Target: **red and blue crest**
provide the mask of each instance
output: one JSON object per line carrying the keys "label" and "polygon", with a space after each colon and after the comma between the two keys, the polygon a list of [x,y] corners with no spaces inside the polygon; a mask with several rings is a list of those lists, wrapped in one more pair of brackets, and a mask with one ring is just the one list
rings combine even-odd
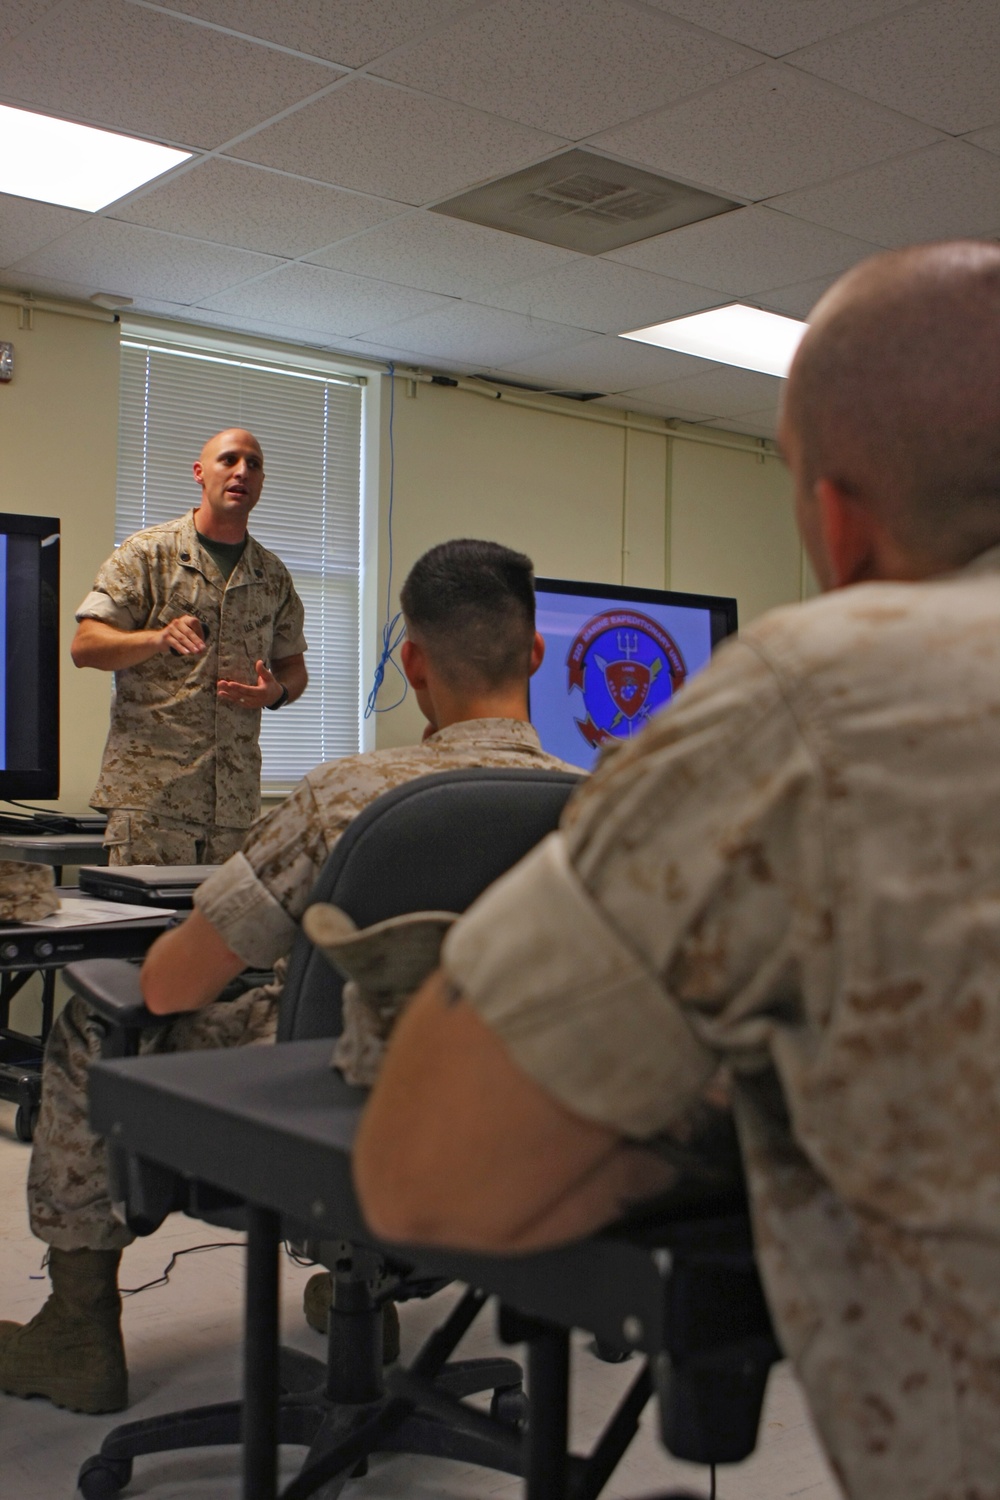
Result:
{"label": "red and blue crest", "polygon": [[587,621],[574,640],[567,657],[568,691],[580,690],[586,715],[574,721],[590,746],[633,736],[661,706],[667,703],[686,678],[687,670],[676,641],[655,620],[631,608],[603,612]]}

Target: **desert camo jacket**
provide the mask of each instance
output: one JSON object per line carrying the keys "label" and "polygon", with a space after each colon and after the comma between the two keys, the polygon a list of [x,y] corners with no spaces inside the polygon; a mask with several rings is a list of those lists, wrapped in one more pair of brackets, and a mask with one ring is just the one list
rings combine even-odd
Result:
{"label": "desert camo jacket", "polygon": [[764,617],[728,644],[636,741],[612,753],[571,801],[562,828],[480,900],[446,938],[444,964],[522,1068],[574,1111],[646,1140],[677,1122],[721,1062],[727,1066],[749,1176],[759,1257],[779,1336],[796,1366],[835,1472],[851,1500],[1000,1500],[1000,549],[990,550],[960,572],[925,582],[861,584]]}
{"label": "desert camo jacket", "polygon": [[157,629],[185,613],[197,617],[204,627],[208,648],[201,656],[157,655],[136,666],[116,672],[110,729],[92,806],[109,809],[140,809],[202,826],[249,827],[260,810],[260,712],[218,701],[215,685],[220,678],[253,682],[257,659],[270,663],[304,651],[303,609],[285,565],[251,536],[228,584],[198,539],[191,511],[179,519],[138,532],[122,543],[101,567],[93,588],[77,610],[77,619],[94,618],[126,630]]}

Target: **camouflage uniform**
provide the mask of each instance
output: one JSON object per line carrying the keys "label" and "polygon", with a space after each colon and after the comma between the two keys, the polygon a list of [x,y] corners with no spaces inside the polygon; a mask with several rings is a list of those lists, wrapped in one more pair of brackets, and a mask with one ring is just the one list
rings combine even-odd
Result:
{"label": "camouflage uniform", "polygon": [[[531,726],[511,719],[466,721],[443,729],[419,745],[361,755],[326,764],[308,775],[286,801],[259,821],[243,849],[204,882],[195,896],[197,906],[232,950],[252,966],[276,969],[276,984],[252,991],[233,1003],[214,1003],[144,1035],[143,1052],[197,1050],[273,1041],[284,965],[309,895],[334,843],[360,810],[382,793],[419,775],[477,766],[576,770],[544,753]],[[129,1243],[134,1236],[113,1218],[107,1192],[103,1142],[88,1129],[86,1091],[90,1063],[100,1053],[100,1035],[80,998],[70,1000],[52,1029],[45,1054],[41,1113],[34,1140],[28,1183],[29,1214],[34,1234],[60,1249],[116,1249]]]}
{"label": "camouflage uniform", "polygon": [[125,630],[156,629],[187,613],[200,619],[208,646],[202,656],[156,655],[141,664],[116,672],[111,725],[92,805],[110,811],[106,841],[112,863],[219,863],[240,847],[247,828],[258,815],[260,798],[260,712],[219,701],[216,689],[218,678],[253,682],[257,659],[269,663],[304,651],[303,610],[286,567],[251,536],[228,584],[197,537],[192,511],[181,518],[143,531],[127,539],[102,566],[94,585],[77,612],[77,619],[93,618]]}
{"label": "camouflage uniform", "polygon": [[563,828],[480,900],[445,939],[444,965],[522,1069],[572,1110],[640,1140],[656,1137],[690,1108],[720,1060],[727,1064],[751,1189],[759,1255],[779,1333],[806,1390],[819,1431],[846,1493],[858,1500],[999,1500],[1000,1486],[1000,547],[958,573],[921,583],[862,584],[763,618],[730,643],[635,742],[611,754],[571,803]]}

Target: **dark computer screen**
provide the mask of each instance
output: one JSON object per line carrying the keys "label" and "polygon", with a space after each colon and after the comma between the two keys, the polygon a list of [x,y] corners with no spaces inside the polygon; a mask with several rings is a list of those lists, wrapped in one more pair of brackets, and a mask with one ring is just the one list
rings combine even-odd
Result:
{"label": "dark computer screen", "polygon": [[56,518],[0,513],[0,799],[28,797],[55,798],[59,787],[59,522]]}
{"label": "dark computer screen", "polygon": [[737,629],[736,600],[722,597],[540,578],[536,580],[536,622],[546,642],[546,657],[531,683],[531,717],[545,750],[589,771],[603,743],[634,736],[692,675],[707,663],[716,644]]}

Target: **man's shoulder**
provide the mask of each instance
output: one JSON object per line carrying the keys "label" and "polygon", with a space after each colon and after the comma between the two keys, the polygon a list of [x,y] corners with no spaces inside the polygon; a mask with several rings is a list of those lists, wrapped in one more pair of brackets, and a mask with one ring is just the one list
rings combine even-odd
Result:
{"label": "man's shoulder", "polygon": [[251,567],[264,571],[272,580],[279,579],[291,584],[291,573],[280,557],[257,540],[258,539],[248,532],[246,560]]}
{"label": "man's shoulder", "polygon": [[148,553],[173,549],[177,545],[180,535],[185,531],[190,519],[189,513],[179,517],[144,528],[126,537],[118,546],[115,554],[127,555],[128,551],[134,551]]}

